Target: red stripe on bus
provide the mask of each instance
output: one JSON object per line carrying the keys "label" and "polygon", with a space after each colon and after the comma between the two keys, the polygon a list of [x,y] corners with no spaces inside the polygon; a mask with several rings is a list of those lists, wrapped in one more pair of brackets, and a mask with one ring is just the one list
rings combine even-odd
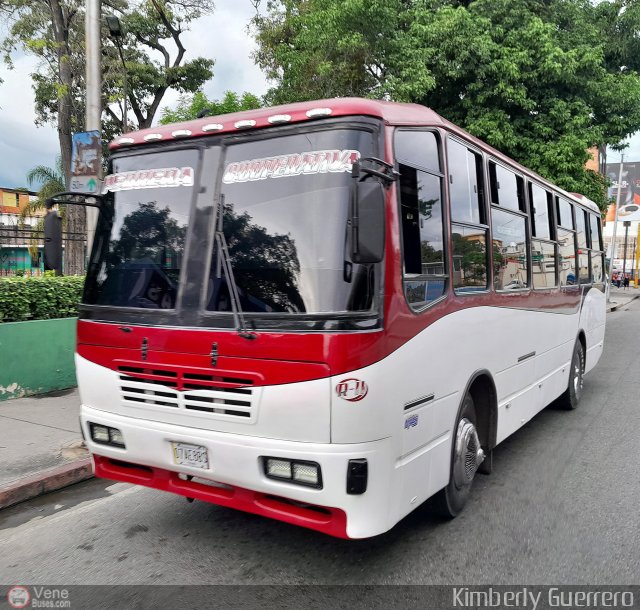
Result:
{"label": "red stripe on bus", "polygon": [[[243,371],[257,375],[256,384],[271,385],[304,381],[345,374],[371,365],[385,358],[436,321],[456,311],[473,307],[491,307],[518,308],[562,315],[576,313],[580,306],[582,289],[560,289],[509,294],[486,293],[461,296],[452,295],[420,314],[409,312],[403,294],[398,291],[388,294],[384,330],[370,332],[318,333],[258,331],[256,340],[248,341],[232,330],[149,327],[79,320],[77,328],[78,354],[87,360],[117,371],[120,361],[125,360],[143,367],[153,365],[196,367],[201,372],[212,374],[217,371],[230,372],[241,376]],[[214,367],[211,354],[215,342],[217,357]],[[143,361],[142,344],[146,338],[146,360]],[[125,326],[130,332],[121,332]]]}

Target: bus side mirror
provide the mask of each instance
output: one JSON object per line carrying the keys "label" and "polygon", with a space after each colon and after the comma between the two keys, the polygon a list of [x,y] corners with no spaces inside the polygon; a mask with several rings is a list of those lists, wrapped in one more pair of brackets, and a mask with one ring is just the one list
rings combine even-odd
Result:
{"label": "bus side mirror", "polygon": [[44,219],[44,270],[54,270],[56,275],[62,275],[62,233],[61,220],[56,211],[49,210]]}
{"label": "bus side mirror", "polygon": [[355,264],[367,264],[378,263],[383,259],[385,234],[385,190],[382,184],[375,178],[361,182],[356,181],[356,189],[354,205],[355,209],[352,219],[352,232],[353,236],[351,258]]}

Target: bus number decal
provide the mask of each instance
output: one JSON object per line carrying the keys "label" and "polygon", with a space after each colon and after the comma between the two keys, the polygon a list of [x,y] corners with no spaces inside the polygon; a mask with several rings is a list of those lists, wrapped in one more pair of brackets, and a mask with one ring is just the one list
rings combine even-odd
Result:
{"label": "bus number decal", "polygon": [[339,397],[350,402],[357,402],[365,398],[368,392],[368,387],[365,381],[352,378],[341,380],[336,386],[336,392]]}

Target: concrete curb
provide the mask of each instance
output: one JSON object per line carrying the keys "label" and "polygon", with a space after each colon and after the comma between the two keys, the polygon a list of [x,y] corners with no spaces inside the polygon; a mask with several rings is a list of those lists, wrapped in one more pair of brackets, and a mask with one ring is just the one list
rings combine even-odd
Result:
{"label": "concrete curb", "polygon": [[617,304],[611,306],[607,308],[607,313],[615,311],[620,307],[625,306],[632,302],[636,299],[640,297],[640,295],[633,295],[629,300],[623,303]]}
{"label": "concrete curb", "polygon": [[93,477],[93,470],[91,458],[84,458],[16,480],[4,486],[0,486],[0,509],[10,506],[65,487]]}

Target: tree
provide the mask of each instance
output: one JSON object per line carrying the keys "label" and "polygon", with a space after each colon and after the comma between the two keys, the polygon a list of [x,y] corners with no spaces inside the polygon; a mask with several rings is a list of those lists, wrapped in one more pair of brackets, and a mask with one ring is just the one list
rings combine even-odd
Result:
{"label": "tree", "polygon": [[37,166],[28,172],[27,177],[28,185],[33,186],[36,184],[40,185],[37,198],[22,209],[21,214],[22,217],[33,215],[35,212],[44,208],[47,199],[60,192],[66,190],[65,183],[65,176],[60,155],[56,160],[56,164],[54,168],[42,165]]}
{"label": "tree", "polygon": [[[9,66],[12,54],[18,47],[40,59],[37,71],[31,75],[35,93],[37,123],[52,123],[57,126],[65,183],[69,182],[72,132],[84,131],[85,67],[84,21],[84,2],[80,0],[0,0],[0,13],[10,25],[9,33],[0,45]],[[149,127],[168,88],[186,92],[195,91],[211,77],[213,61],[202,58],[185,61],[185,48],[180,37],[190,22],[214,7],[210,0],[107,0],[102,7],[120,15],[127,33],[122,43],[122,55],[128,74],[129,100],[138,128]],[[118,51],[109,37],[105,25],[103,29],[103,107],[107,116],[103,126],[103,138],[110,139],[114,134],[125,130],[121,116],[112,106],[114,100],[122,97],[121,81],[124,68]],[[83,242],[78,241],[66,251],[66,267],[70,273],[82,273],[84,266]],[[85,210],[78,205],[68,209],[67,229],[74,233],[85,234]]]}
{"label": "tree", "polygon": [[594,3],[584,0],[288,0],[271,1],[265,14],[254,17],[259,48],[255,58],[277,84],[268,94],[270,101],[280,102],[346,95],[358,95],[424,104],[567,190],[581,192],[602,205],[606,205],[605,179],[584,168],[589,148],[617,142],[640,128],[640,88],[638,43],[634,33],[640,29],[640,0]]}
{"label": "tree", "polygon": [[[40,123],[51,121],[57,125],[62,163],[65,175],[64,183],[68,184],[71,153],[71,134],[75,127],[82,124],[82,109],[77,98],[81,43],[79,38],[81,13],[81,4],[79,0],[40,0],[32,2],[28,0],[1,0],[0,9],[12,24],[8,35],[2,43],[6,61],[11,65],[10,55],[18,45],[41,59],[42,69],[32,75],[36,101],[36,120]],[[82,242],[73,242],[72,246],[66,249],[65,268],[72,274],[81,273],[84,268]],[[84,209],[78,207],[70,212],[67,219],[68,229],[75,233],[85,233]]]}
{"label": "tree", "polygon": [[231,91],[226,91],[222,100],[209,100],[204,93],[200,91],[191,96],[187,95],[182,96],[174,109],[164,108],[161,119],[160,124],[166,124],[191,120],[197,118],[202,112],[209,116],[213,116],[246,110],[260,108],[263,102],[255,95],[245,92],[240,95]]}
{"label": "tree", "polygon": [[[65,185],[65,179],[61,157],[58,157],[54,168],[43,165],[37,166],[28,172],[27,176],[27,180],[30,186],[37,184],[40,186],[36,199],[30,202],[22,208],[20,214],[21,222],[28,216],[32,216],[39,210],[43,209],[47,199],[60,192],[66,190]],[[39,247],[41,243],[41,239],[37,238],[32,235],[29,239],[28,250],[32,259],[35,260],[39,258]],[[40,217],[32,228],[39,233],[43,232],[44,228],[44,218]],[[64,223],[66,226],[66,209],[62,205],[61,214]],[[67,267],[68,262],[65,262],[65,270]],[[68,246],[65,251],[69,250]]]}
{"label": "tree", "polygon": [[134,128],[144,129],[151,126],[166,92],[170,89],[186,94],[196,92],[212,75],[213,60],[200,57],[185,61],[186,49],[181,38],[191,22],[203,15],[213,11],[213,2],[209,0],[150,0],[143,2],[112,0],[113,12],[119,16],[125,34],[120,41],[122,56],[111,37],[105,36],[105,84],[109,85],[105,108],[107,119],[106,130],[121,133],[132,127],[123,125],[121,107],[114,107],[114,102],[121,101],[125,68],[128,81],[128,101],[135,120]]}

